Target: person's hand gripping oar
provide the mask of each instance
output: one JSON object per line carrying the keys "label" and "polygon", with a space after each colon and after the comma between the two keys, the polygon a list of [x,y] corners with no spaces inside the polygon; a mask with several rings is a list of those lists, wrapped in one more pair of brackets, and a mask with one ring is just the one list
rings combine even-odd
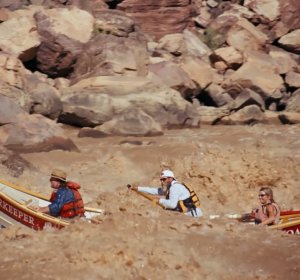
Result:
{"label": "person's hand gripping oar", "polygon": [[127,184],[127,188],[131,190],[132,191],[133,191],[141,196],[142,196],[151,201],[153,203],[151,204],[157,205],[163,208],[165,208],[157,202],[160,200],[156,198],[151,195],[141,192],[138,191],[138,186],[134,184]]}

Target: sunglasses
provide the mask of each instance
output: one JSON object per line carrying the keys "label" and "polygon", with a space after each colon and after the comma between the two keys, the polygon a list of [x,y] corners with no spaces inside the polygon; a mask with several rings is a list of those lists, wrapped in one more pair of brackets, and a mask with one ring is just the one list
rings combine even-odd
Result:
{"label": "sunglasses", "polygon": [[166,178],[161,178],[160,181],[166,181],[168,179]]}
{"label": "sunglasses", "polygon": [[259,194],[258,197],[262,197],[266,196],[266,194]]}

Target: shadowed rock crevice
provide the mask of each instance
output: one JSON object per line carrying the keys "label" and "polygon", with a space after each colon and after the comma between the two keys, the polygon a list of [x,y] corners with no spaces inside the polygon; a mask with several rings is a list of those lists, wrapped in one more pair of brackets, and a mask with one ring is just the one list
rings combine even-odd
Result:
{"label": "shadowed rock crevice", "polygon": [[61,123],[67,124],[76,127],[90,127],[92,128],[98,125],[95,123],[88,118],[79,115],[75,113],[69,112],[65,112],[61,114],[58,119],[58,122]]}
{"label": "shadowed rock crevice", "polygon": [[118,4],[122,3],[124,0],[105,0],[106,3],[109,7],[109,9],[116,9]]}
{"label": "shadowed rock crevice", "polygon": [[197,97],[197,98],[201,104],[203,104],[205,106],[217,107],[217,104],[216,103],[209,94],[209,92],[205,90],[202,90]]}
{"label": "shadowed rock crevice", "polygon": [[37,66],[37,62],[36,57],[34,59],[27,61],[23,63],[24,67],[33,73],[36,71],[40,71],[39,70]]}

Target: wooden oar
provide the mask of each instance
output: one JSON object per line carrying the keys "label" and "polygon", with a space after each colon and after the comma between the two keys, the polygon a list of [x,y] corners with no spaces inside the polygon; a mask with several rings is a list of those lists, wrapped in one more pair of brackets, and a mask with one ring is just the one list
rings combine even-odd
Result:
{"label": "wooden oar", "polygon": [[152,203],[152,204],[160,206],[162,208],[164,208],[164,206],[163,206],[158,203],[157,202],[157,198],[153,197],[152,195],[137,191],[138,190],[132,189],[130,183],[129,185],[128,183],[127,188],[130,189],[141,196],[142,196],[151,201]]}
{"label": "wooden oar", "polygon": [[83,208],[87,211],[98,213],[103,213],[103,209],[100,209],[88,207],[85,207]]}
{"label": "wooden oar", "polygon": [[300,219],[300,213],[297,213],[293,214],[281,215],[280,218],[282,221],[283,222],[284,222],[296,219]]}
{"label": "wooden oar", "polygon": [[221,214],[223,215],[215,214],[215,215],[213,214],[209,216],[209,219],[214,219],[224,217],[231,219],[235,219],[242,222],[251,222],[253,221],[253,217],[249,214],[251,213],[247,213],[243,214]]}
{"label": "wooden oar", "polygon": [[243,214],[226,214],[225,216],[228,218],[235,219],[241,222],[253,222],[254,220],[254,218],[252,214],[250,213],[245,213]]}
{"label": "wooden oar", "polygon": [[269,228],[276,229],[289,229],[287,228],[292,227],[299,226],[300,229],[300,218],[298,219],[292,219],[294,220],[284,222],[280,224],[270,226]]}

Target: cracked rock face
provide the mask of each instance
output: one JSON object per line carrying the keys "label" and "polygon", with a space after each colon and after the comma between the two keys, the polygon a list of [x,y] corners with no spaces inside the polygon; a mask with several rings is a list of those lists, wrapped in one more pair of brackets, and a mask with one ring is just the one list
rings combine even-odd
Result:
{"label": "cracked rock face", "polygon": [[182,32],[186,28],[190,21],[194,10],[194,4],[189,0],[163,0],[148,1],[126,0],[121,3],[117,5],[117,9],[122,10],[128,15],[132,17],[141,27],[142,31],[146,32],[156,38],[160,38],[167,34],[177,33]]}

